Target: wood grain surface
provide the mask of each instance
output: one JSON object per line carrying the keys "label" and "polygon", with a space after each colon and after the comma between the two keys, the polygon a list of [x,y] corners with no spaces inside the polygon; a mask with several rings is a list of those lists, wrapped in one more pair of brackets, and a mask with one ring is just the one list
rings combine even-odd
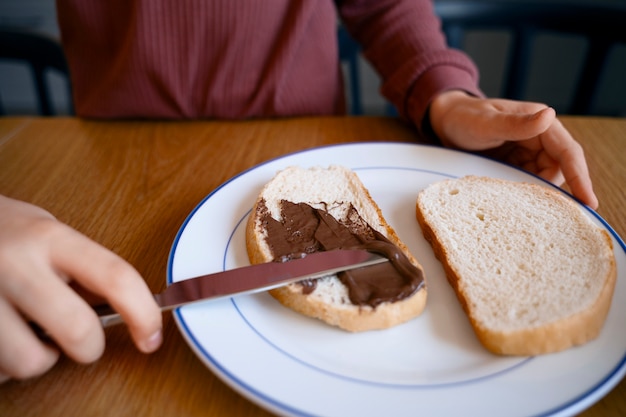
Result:
{"label": "wood grain surface", "polygon": [[[22,118],[0,117],[0,193],[44,207],[59,219],[127,259],[143,275],[153,293],[164,290],[166,265],[170,247],[183,221],[200,201],[226,180],[262,162],[296,151],[330,144],[369,141],[415,142],[418,138],[410,127],[395,119],[374,117],[326,117],[244,121],[146,122],[134,121],[104,122],[67,118]],[[24,381],[11,381],[0,385],[0,416],[266,416],[270,414],[238,394],[211,373],[193,353],[181,336],[169,313],[164,318],[164,344],[156,354],[144,355],[136,351],[123,325],[107,329],[107,348],[103,357],[94,364],[81,365],[64,358],[49,372],[40,377]],[[599,212],[621,237],[626,236],[626,192],[626,119],[562,117],[563,123],[584,147],[600,204]],[[600,401],[580,415],[587,417],[626,415],[626,382],[622,381]]]}

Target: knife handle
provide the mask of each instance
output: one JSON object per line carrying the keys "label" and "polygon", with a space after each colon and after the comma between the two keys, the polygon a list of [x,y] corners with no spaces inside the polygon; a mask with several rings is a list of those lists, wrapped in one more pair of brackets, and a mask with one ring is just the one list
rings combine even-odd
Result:
{"label": "knife handle", "polygon": [[107,304],[100,304],[102,305],[92,306],[92,307],[99,317],[100,320],[103,327],[106,327],[114,325],[123,323],[121,316],[111,307]]}
{"label": "knife handle", "polygon": [[[98,316],[103,327],[108,327],[114,325],[123,323],[121,316],[107,304],[92,306],[92,307]],[[49,334],[40,325],[33,321],[29,321],[28,324],[37,337],[43,341],[49,343],[54,343]]]}

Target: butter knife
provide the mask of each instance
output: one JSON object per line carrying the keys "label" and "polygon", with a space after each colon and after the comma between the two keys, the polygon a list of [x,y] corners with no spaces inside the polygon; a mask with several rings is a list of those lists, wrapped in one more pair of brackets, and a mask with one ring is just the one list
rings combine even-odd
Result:
{"label": "butter knife", "polygon": [[[157,304],[165,311],[196,302],[223,298],[265,291],[306,279],[315,279],[335,274],[347,270],[371,266],[388,261],[385,257],[363,250],[355,249],[353,250],[336,250],[304,254],[301,258],[293,259],[282,262],[272,262],[248,266],[205,275],[172,283],[164,292],[154,295]],[[121,316],[114,311],[108,304],[94,306],[104,328],[122,322]]]}

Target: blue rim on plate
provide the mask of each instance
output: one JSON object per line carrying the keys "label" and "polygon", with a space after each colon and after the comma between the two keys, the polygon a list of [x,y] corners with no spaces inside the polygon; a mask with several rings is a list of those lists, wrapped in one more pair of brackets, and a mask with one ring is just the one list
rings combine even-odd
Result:
{"label": "blue rim on plate", "polygon": [[[363,336],[349,335],[283,310],[265,294],[233,298],[217,304],[202,303],[178,309],[174,313],[179,329],[194,352],[213,372],[243,396],[277,414],[292,416],[324,416],[337,415],[363,401],[362,395],[382,398],[358,411],[364,416],[378,414],[377,403],[387,401],[398,409],[398,414],[411,409],[416,401],[430,407],[425,413],[447,415],[455,412],[454,404],[430,403],[430,398],[445,395],[461,396],[458,407],[485,415],[501,415],[503,407],[515,408],[523,416],[562,416],[579,412],[596,402],[620,381],[626,371],[626,338],[603,331],[604,342],[589,342],[591,357],[603,356],[607,346],[611,348],[610,363],[601,363],[599,374],[566,392],[556,387],[555,400],[538,398],[540,393],[532,393],[541,405],[536,408],[513,404],[477,405],[473,399],[496,392],[503,386],[520,387],[540,386],[543,377],[553,386],[563,368],[560,363],[570,355],[576,359],[577,347],[565,353],[533,358],[485,358],[465,331],[468,327],[456,305],[452,306],[451,291],[445,283],[430,282],[441,273],[424,245],[419,227],[402,236],[414,216],[407,218],[415,206],[407,207],[410,195],[417,196],[418,188],[412,189],[407,184],[423,182],[421,187],[435,180],[471,174],[495,176],[548,184],[536,176],[490,159],[452,150],[415,144],[370,142],[319,147],[283,156],[258,165],[228,180],[202,200],[184,221],[173,243],[168,262],[167,283],[201,273],[232,268],[247,263],[242,230],[257,193],[276,171],[289,165],[345,165],[355,170],[382,209],[387,219],[425,268],[429,285],[429,300],[425,311],[427,318],[420,317],[393,330]],[[462,345],[472,353],[458,363],[468,369],[458,375],[443,366],[421,376],[412,375],[392,360],[389,364],[390,372],[386,373],[387,358],[379,356],[377,350],[367,353],[386,362],[367,368],[364,358],[345,357],[336,361],[324,345],[311,338],[304,346],[300,341],[312,334],[331,345],[355,347],[351,338],[378,342],[383,338],[405,343],[409,332],[420,334],[431,331],[424,322],[441,320],[429,313],[429,305],[431,310],[457,316],[455,332],[463,333]],[[626,261],[626,245],[613,229],[595,211],[581,205],[593,220],[612,235],[620,265]],[[315,392],[321,402],[330,394],[336,406],[310,403],[291,388],[299,385]],[[401,206],[396,200],[397,190],[388,190],[389,179],[402,178],[400,186],[407,189]],[[450,355],[466,356],[457,350],[455,344],[438,341],[428,342]],[[265,380],[258,362],[269,362],[276,374]],[[409,349],[400,346],[400,353],[419,364]],[[244,357],[255,357],[256,362],[239,366]],[[615,287],[621,298],[626,297],[626,289]],[[543,371],[554,367],[556,376]],[[614,298],[612,310],[620,309]],[[336,392],[346,392],[343,398],[335,396]],[[428,271],[422,259],[431,264]],[[519,402],[530,402],[521,395]],[[618,277],[624,272],[618,265]],[[229,220],[221,220],[222,212]],[[275,391],[270,384],[278,385]]]}

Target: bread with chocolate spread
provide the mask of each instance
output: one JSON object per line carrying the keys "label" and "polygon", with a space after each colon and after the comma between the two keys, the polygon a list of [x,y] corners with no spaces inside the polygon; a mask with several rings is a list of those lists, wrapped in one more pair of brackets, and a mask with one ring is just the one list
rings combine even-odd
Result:
{"label": "bread with chocolate spread", "polygon": [[432,184],[419,193],[416,205],[417,218],[425,237],[431,244],[480,342],[493,353],[508,355],[534,355],[560,351],[590,341],[599,335],[610,307],[616,276],[616,266],[611,239],[606,231],[594,225],[577,204],[557,191],[543,186],[483,177],[469,176],[463,178],[446,180]]}
{"label": "bread with chocolate spread", "polygon": [[344,248],[365,248],[385,255],[393,261],[314,280],[308,280],[271,290],[270,294],[285,306],[306,316],[312,317],[345,330],[354,332],[388,328],[410,320],[422,312],[426,302],[426,285],[422,268],[383,216],[382,212],[356,174],[347,168],[339,166],[303,168],[292,166],[277,173],[262,189],[249,216],[246,231],[247,252],[251,263],[256,264],[312,252]]}

